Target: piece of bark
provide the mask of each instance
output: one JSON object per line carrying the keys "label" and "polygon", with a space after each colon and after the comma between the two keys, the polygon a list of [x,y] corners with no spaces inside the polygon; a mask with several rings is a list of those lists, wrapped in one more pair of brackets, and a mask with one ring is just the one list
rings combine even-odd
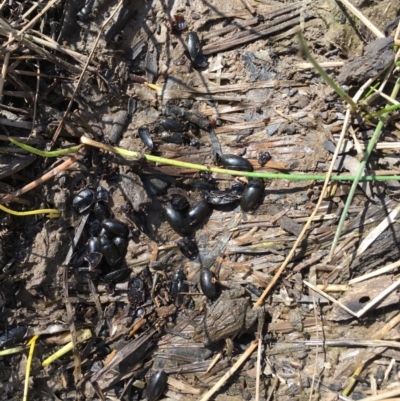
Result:
{"label": "piece of bark", "polygon": [[[355,285],[342,297],[337,300],[355,313],[362,309],[365,305],[371,301],[383,291],[390,286],[393,282],[392,278],[387,276],[383,276],[374,278],[373,279],[364,281]],[[331,312],[327,315],[327,319],[335,321],[347,320],[354,317],[335,303]],[[376,310],[399,302],[399,296],[394,292],[390,293],[390,294],[374,307],[370,309],[367,313],[372,313]]]}

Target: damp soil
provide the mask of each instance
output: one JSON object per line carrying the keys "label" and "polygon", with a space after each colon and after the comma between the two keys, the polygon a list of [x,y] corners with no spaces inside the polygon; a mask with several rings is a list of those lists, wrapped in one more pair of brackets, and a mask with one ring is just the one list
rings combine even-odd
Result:
{"label": "damp soil", "polygon": [[[75,163],[67,170],[6,205],[19,211],[54,207],[62,213],[60,218],[1,216],[0,334],[21,326],[28,329],[25,339],[39,333],[29,381],[29,400],[101,400],[137,400],[146,398],[145,387],[155,370],[164,370],[171,379],[161,399],[200,400],[255,339],[257,324],[245,333],[238,329],[230,356],[222,340],[209,345],[193,341],[193,325],[199,325],[214,301],[206,300],[200,285],[200,269],[210,268],[217,280],[218,294],[238,285],[248,289],[247,298],[253,302],[267,286],[292,247],[320,195],[323,181],[264,180],[265,189],[254,212],[242,213],[238,201],[215,207],[189,234],[198,247],[198,256],[191,261],[176,246],[181,237],[166,220],[165,208],[174,196],[184,195],[192,206],[204,197],[204,185],[216,185],[221,192],[237,184],[246,187],[247,179],[212,173],[212,178],[188,169],[126,158],[86,146]],[[325,174],[333,158],[330,144],[338,138],[347,108],[302,56],[294,27],[302,30],[310,51],[320,63],[337,63],[325,69],[353,95],[364,82],[386,68],[393,58],[390,38],[377,43],[369,30],[335,1],[298,2],[299,22],[266,36],[213,53],[211,44],[226,41],[238,31],[222,34],[221,30],[254,18],[241,1],[201,0],[168,2],[151,0],[126,3],[103,30],[54,148],[78,145],[81,135],[143,154],[149,152],[137,130],[146,127],[154,143],[152,155],[209,166],[215,165],[215,144],[209,132],[213,126],[222,154],[235,154],[249,160],[255,171]],[[351,260],[341,271],[336,269],[393,204],[383,184],[357,190],[340,246],[345,250],[329,263],[324,262],[350,185],[343,182],[331,185],[311,230],[266,301],[261,370],[260,399],[291,400],[309,399],[311,388],[323,400],[333,399],[345,389],[358,361],[349,348],[316,348],[305,341],[324,338],[349,340],[370,338],[381,322],[390,319],[399,300],[395,291],[361,320],[355,320],[347,312],[309,290],[303,281],[339,285],[333,296],[355,312],[392,282],[392,275],[350,290],[348,280],[397,259],[398,227],[386,231],[372,250]],[[43,150],[52,139],[72,97],[83,64],[62,55],[76,70],[68,70],[32,53],[42,78],[17,72],[34,70],[23,46],[17,49],[15,65],[10,64],[1,111],[2,135],[28,139],[30,144]],[[125,223],[130,229],[128,248],[117,267],[128,269],[128,275],[116,284],[115,292],[109,293],[104,269],[96,276],[85,275],[70,257],[86,247],[94,212],[78,213],[72,206],[73,199],[84,189],[95,191],[100,185],[110,193],[108,205],[114,218]],[[98,1],[85,21],[76,17],[85,7],[84,1],[59,1],[33,29],[55,39],[61,45],[87,57],[93,49],[98,33],[117,5],[116,1]],[[0,156],[0,191],[6,195],[47,173],[69,155],[54,159],[19,153]],[[218,400],[255,400],[257,356],[255,352],[213,397]],[[27,351],[0,358],[0,400],[22,399]],[[356,1],[352,2],[383,32],[392,38],[397,25],[391,25],[400,12],[393,1]],[[369,379],[379,380],[392,359],[396,367],[400,357],[397,349],[387,347],[363,373],[353,395],[361,398],[371,394]],[[206,122],[207,130],[176,116],[186,127],[177,140],[160,124],[169,105],[192,111]],[[74,326],[73,330],[91,329],[92,338],[65,356],[45,368],[40,364],[62,346],[62,337]],[[192,62],[186,46],[187,32],[198,32],[207,65],[203,69]],[[293,2],[265,1],[251,2],[259,15],[267,15]],[[107,371],[112,355],[139,340],[138,348]],[[5,8],[3,17],[13,23],[24,11],[14,4]],[[361,142],[371,137],[371,128],[356,123],[356,136]],[[373,157],[376,169],[392,168],[398,161],[379,163],[380,155]],[[355,149],[342,170],[350,172],[357,159]],[[384,133],[392,139],[400,135],[397,124]],[[263,166],[258,161],[260,152],[268,152],[271,157]],[[385,380],[385,388],[398,381],[393,372]],[[218,351],[223,353],[209,373],[208,368]],[[170,295],[178,281],[183,289],[179,295]],[[179,32],[174,26],[184,21],[186,28]],[[184,279],[176,281],[177,271],[183,271]],[[81,372],[77,372],[77,354],[80,358]],[[78,228],[84,228],[75,245]]]}

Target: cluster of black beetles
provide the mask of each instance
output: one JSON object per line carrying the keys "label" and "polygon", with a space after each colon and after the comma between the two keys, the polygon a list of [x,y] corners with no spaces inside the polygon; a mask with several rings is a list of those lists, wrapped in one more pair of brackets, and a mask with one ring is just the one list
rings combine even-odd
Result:
{"label": "cluster of black beetles", "polygon": [[86,244],[75,255],[71,263],[79,273],[87,273],[91,278],[96,279],[100,277],[107,283],[109,291],[113,292],[115,282],[119,281],[128,276],[130,272],[130,268],[120,268],[121,262],[126,255],[129,241],[129,229],[126,224],[111,217],[111,211],[108,204],[109,198],[108,191],[100,186],[94,191],[87,188],[79,192],[73,199],[73,206],[80,214],[91,209],[91,214],[88,224],[88,229],[90,237]]}

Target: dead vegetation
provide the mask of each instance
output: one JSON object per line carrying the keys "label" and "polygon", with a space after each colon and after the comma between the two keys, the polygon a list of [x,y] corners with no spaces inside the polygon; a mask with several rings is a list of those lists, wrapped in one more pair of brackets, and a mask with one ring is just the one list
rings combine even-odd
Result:
{"label": "dead vegetation", "polygon": [[[400,393],[398,373],[399,234],[398,213],[400,126],[398,122],[400,41],[399,11],[394,1],[232,1],[211,0],[175,1],[53,0],[47,2],[13,1],[1,3],[0,27],[2,68],[0,80],[0,126],[1,130],[0,179],[2,218],[1,238],[0,399],[22,399],[29,386],[28,400],[137,400],[142,399],[209,400],[397,399]],[[52,154],[12,145],[17,141]],[[243,171],[236,178],[220,168]],[[301,32],[308,51],[296,37]]]}

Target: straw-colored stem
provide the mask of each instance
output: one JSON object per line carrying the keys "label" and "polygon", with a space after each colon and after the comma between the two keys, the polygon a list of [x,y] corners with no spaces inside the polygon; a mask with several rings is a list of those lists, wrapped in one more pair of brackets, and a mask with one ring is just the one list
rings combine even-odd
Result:
{"label": "straw-colored stem", "polygon": [[48,180],[52,178],[75,162],[79,158],[75,155],[70,158],[52,170],[45,174],[40,178],[28,184],[22,188],[0,199],[0,205],[11,201],[23,194],[29,191]]}

